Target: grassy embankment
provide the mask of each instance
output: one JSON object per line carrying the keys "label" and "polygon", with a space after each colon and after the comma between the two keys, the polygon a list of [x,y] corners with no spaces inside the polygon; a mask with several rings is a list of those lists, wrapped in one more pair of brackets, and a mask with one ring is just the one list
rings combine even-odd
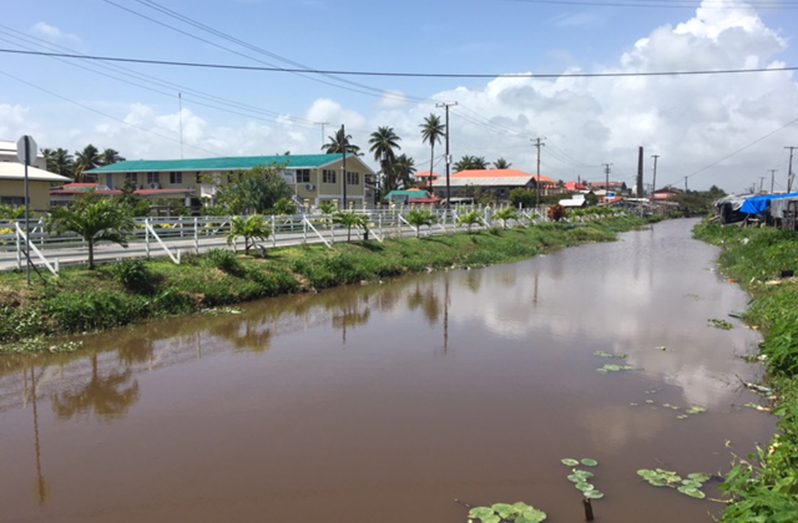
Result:
{"label": "grassy embankment", "polygon": [[584,225],[548,224],[530,227],[485,231],[475,234],[456,234],[424,238],[338,244],[331,250],[319,245],[270,250],[265,258],[249,256],[221,250],[198,256],[186,256],[179,266],[163,260],[131,261],[105,265],[93,271],[82,268],[66,268],[58,279],[48,278],[46,283],[37,278],[30,289],[26,288],[24,275],[18,272],[0,274],[0,352],[22,352],[74,350],[74,345],[53,343],[48,337],[110,328],[165,315],[182,314],[261,298],[396,276],[402,273],[455,266],[480,266],[523,259],[548,251],[581,243],[614,240],[617,233],[638,227],[646,222],[633,217],[615,217]]}
{"label": "grassy embankment", "polygon": [[738,462],[727,476],[723,487],[734,500],[724,513],[723,522],[798,522],[798,279],[781,279],[782,270],[798,271],[798,233],[765,228],[761,229],[745,229],[704,223],[696,228],[695,237],[720,246],[723,250],[718,262],[724,274],[738,281],[751,295],[753,300],[744,317],[747,323],[760,329],[764,337],[760,357],[765,363],[768,373],[768,385],[773,388],[777,406],[775,413],[780,417],[777,433],[768,447]]}

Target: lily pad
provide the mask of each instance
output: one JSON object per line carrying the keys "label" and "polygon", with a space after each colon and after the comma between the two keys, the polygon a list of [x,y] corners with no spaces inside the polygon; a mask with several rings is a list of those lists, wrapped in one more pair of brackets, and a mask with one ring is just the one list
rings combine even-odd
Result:
{"label": "lily pad", "polygon": [[578,469],[574,469],[573,471],[573,475],[584,478],[585,479],[589,479],[594,477],[594,473],[584,470]]}
{"label": "lily pad", "polygon": [[632,370],[636,370],[636,368],[632,366],[628,365],[609,364],[605,364],[604,366],[595,370],[602,373],[619,372]]}
{"label": "lily pad", "polygon": [[567,466],[572,467],[579,465],[579,461],[575,459],[571,458],[565,458],[561,460],[561,463]]}
{"label": "lily pad", "polygon": [[494,512],[492,508],[488,507],[481,506],[471,508],[468,514],[468,517],[471,518],[479,519],[483,521],[487,518],[493,516]]}
{"label": "lily pad", "polygon": [[681,420],[687,419],[688,417],[687,415],[683,414],[681,415],[676,416],[676,419]]}
{"label": "lily pad", "polygon": [[598,466],[598,462],[594,459],[590,458],[583,458],[580,460],[582,465],[590,467],[594,467]]}
{"label": "lily pad", "polygon": [[691,473],[686,477],[688,478],[702,483],[707,481],[712,477],[708,474],[704,473]]}
{"label": "lily pad", "polygon": [[653,404],[655,403],[654,400],[648,399],[646,399],[645,402],[647,404]]}
{"label": "lily pad", "polygon": [[583,492],[583,496],[588,499],[601,499],[604,497],[604,493],[598,490],[593,489],[595,490],[587,491]]}
{"label": "lily pad", "polygon": [[682,486],[676,489],[682,494],[698,499],[704,499],[706,496],[702,491],[695,487],[689,486]]}
{"label": "lily pad", "polygon": [[707,408],[700,406],[693,406],[687,410],[686,413],[689,414],[698,414],[706,412]]}
{"label": "lily pad", "polygon": [[595,490],[595,486],[592,484],[585,482],[575,483],[575,488],[578,490],[582,491],[583,493],[589,491]]}
{"label": "lily pad", "polygon": [[611,359],[625,359],[629,356],[625,354],[614,354],[604,351],[599,350],[594,352],[594,356]]}

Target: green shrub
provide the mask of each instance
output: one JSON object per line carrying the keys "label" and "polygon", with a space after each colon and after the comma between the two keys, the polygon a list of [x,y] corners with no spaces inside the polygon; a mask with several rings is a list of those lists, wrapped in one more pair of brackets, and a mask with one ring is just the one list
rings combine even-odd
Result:
{"label": "green shrub", "polygon": [[244,269],[240,261],[235,253],[231,251],[222,249],[212,249],[203,256],[203,260],[207,266],[217,268],[229,274],[239,276],[244,273]]}
{"label": "green shrub", "polygon": [[56,293],[42,300],[41,305],[44,314],[52,323],[57,333],[86,331],[113,327],[127,324],[148,316],[149,301],[143,297],[116,291],[102,290],[90,290],[86,291],[64,291]]}
{"label": "green shrub", "polygon": [[139,259],[127,259],[111,266],[111,271],[114,276],[125,288],[134,292],[150,293],[154,290],[155,284],[155,277],[149,269],[145,262]]}

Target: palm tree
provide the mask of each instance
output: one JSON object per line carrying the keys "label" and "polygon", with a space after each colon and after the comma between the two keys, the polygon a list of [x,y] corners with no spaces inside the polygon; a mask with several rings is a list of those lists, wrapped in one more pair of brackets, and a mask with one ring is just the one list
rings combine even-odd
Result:
{"label": "palm tree", "polygon": [[347,242],[351,242],[351,228],[356,227],[367,229],[368,225],[368,217],[365,215],[352,212],[337,212],[333,217],[333,223],[342,225],[347,228]]}
{"label": "palm tree", "polygon": [[454,170],[457,172],[467,170],[482,170],[487,169],[488,163],[484,157],[480,157],[468,155],[464,155],[454,166]]}
{"label": "palm tree", "polygon": [[494,217],[502,221],[503,228],[506,229],[507,227],[507,222],[511,220],[518,220],[518,214],[516,210],[512,207],[506,207],[495,212]]}
{"label": "palm tree", "polygon": [[98,367],[98,355],[94,353],[91,357],[92,372],[90,380],[84,387],[73,392],[65,392],[52,398],[52,406],[55,413],[58,417],[68,419],[77,414],[93,410],[97,416],[107,420],[117,418],[126,412],[129,407],[139,399],[139,389],[138,382],[134,380],[127,388],[122,388],[131,378],[133,372],[129,368],[122,372],[112,372],[105,377],[100,377]]}
{"label": "palm tree", "polygon": [[399,143],[400,139],[392,127],[378,127],[377,131],[371,133],[369,140],[370,147],[369,151],[373,153],[375,161],[380,162],[382,172],[384,180],[383,188],[386,193],[396,188],[396,173],[394,167],[394,163],[396,159],[395,151],[401,149]]}
{"label": "palm tree", "polygon": [[251,247],[255,245],[255,240],[264,240],[268,238],[271,232],[270,226],[267,225],[262,215],[255,214],[245,218],[236,216],[232,219],[230,229],[227,238],[228,245],[234,245],[236,241],[239,237],[243,237],[245,245],[245,253],[248,254]]}
{"label": "palm tree", "polygon": [[[434,165],[434,154],[435,142],[440,143],[441,139],[445,134],[446,130],[445,126],[441,121],[440,116],[431,113],[430,115],[424,118],[424,122],[420,124],[421,130],[422,142],[430,144],[431,151],[430,174],[432,173]],[[428,184],[428,189],[431,189],[432,185],[432,177],[430,176]]]}
{"label": "palm tree", "polygon": [[340,128],[335,134],[328,137],[329,142],[322,146],[322,150],[327,154],[342,154],[346,150],[346,154],[359,155],[360,149],[359,147],[351,143],[352,137],[351,135],[345,133],[344,129]]}
{"label": "palm tree", "polygon": [[413,183],[413,176],[416,171],[415,162],[413,158],[409,157],[405,154],[402,154],[395,159],[393,166],[393,168],[397,181],[400,181],[405,189],[409,188]]}
{"label": "palm tree", "polygon": [[414,209],[409,212],[406,218],[409,223],[416,228],[416,237],[420,238],[420,230],[421,226],[425,226],[431,227],[431,225],[437,222],[437,218],[434,213],[427,209]]}
{"label": "palm tree", "polygon": [[88,259],[89,269],[94,269],[94,247],[96,243],[103,241],[113,242],[127,248],[127,235],[134,227],[134,221],[126,207],[111,199],[99,199],[87,196],[77,200],[69,208],[56,208],[52,210],[48,222],[48,230],[56,233],[71,232],[80,236],[88,244]]}
{"label": "palm tree", "polygon": [[60,148],[55,149],[57,150],[45,149],[42,152],[46,161],[46,170],[55,173],[72,178],[74,165],[72,156],[66,149]]}
{"label": "palm tree", "polygon": [[512,164],[502,157],[500,157],[494,162],[493,163],[494,169],[508,169],[510,168]]}
{"label": "palm tree", "polygon": [[103,166],[125,161],[125,158],[120,155],[119,152],[111,148],[107,148],[101,153],[99,163]]}
{"label": "palm tree", "polygon": [[49,148],[44,148],[40,150],[45,161],[45,169],[50,172],[55,172],[53,169],[54,165],[54,161],[55,151]]}
{"label": "palm tree", "polygon": [[479,223],[481,217],[479,211],[471,211],[460,216],[458,223],[461,225],[466,225],[468,233],[471,234],[472,229],[472,225]]}
{"label": "palm tree", "polygon": [[97,148],[91,144],[89,144],[81,151],[75,151],[75,159],[77,166],[81,173],[87,170],[93,169],[101,165],[101,157]]}

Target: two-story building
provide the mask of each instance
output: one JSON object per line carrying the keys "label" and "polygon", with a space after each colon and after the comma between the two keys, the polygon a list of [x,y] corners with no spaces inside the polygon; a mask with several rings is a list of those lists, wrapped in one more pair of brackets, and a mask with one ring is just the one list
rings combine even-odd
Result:
{"label": "two-story building", "polygon": [[[20,163],[17,156],[17,147],[15,142],[9,141],[0,141],[0,205],[21,206],[25,204],[24,164]],[[53,184],[69,182],[68,178],[46,171],[45,161],[41,152],[37,152],[36,157],[28,168],[28,189],[31,210],[44,211],[48,209],[50,205],[49,189]]]}
{"label": "two-story building", "polygon": [[359,206],[373,203],[373,198],[366,189],[367,178],[374,177],[374,172],[359,157],[347,156],[345,174],[343,168],[343,157],[339,154],[318,154],[314,155],[291,155],[228,157],[178,160],[141,160],[125,161],[93,169],[85,173],[95,177],[98,183],[112,189],[123,189],[127,184],[139,190],[149,190],[154,193],[149,197],[157,197],[160,190],[166,198],[177,193],[176,189],[184,190],[182,197],[190,198],[192,205],[198,206],[204,201],[212,201],[219,186],[232,180],[235,174],[258,167],[275,167],[292,188],[299,201],[309,201],[313,206],[329,200],[342,204],[345,181],[347,201]]}

